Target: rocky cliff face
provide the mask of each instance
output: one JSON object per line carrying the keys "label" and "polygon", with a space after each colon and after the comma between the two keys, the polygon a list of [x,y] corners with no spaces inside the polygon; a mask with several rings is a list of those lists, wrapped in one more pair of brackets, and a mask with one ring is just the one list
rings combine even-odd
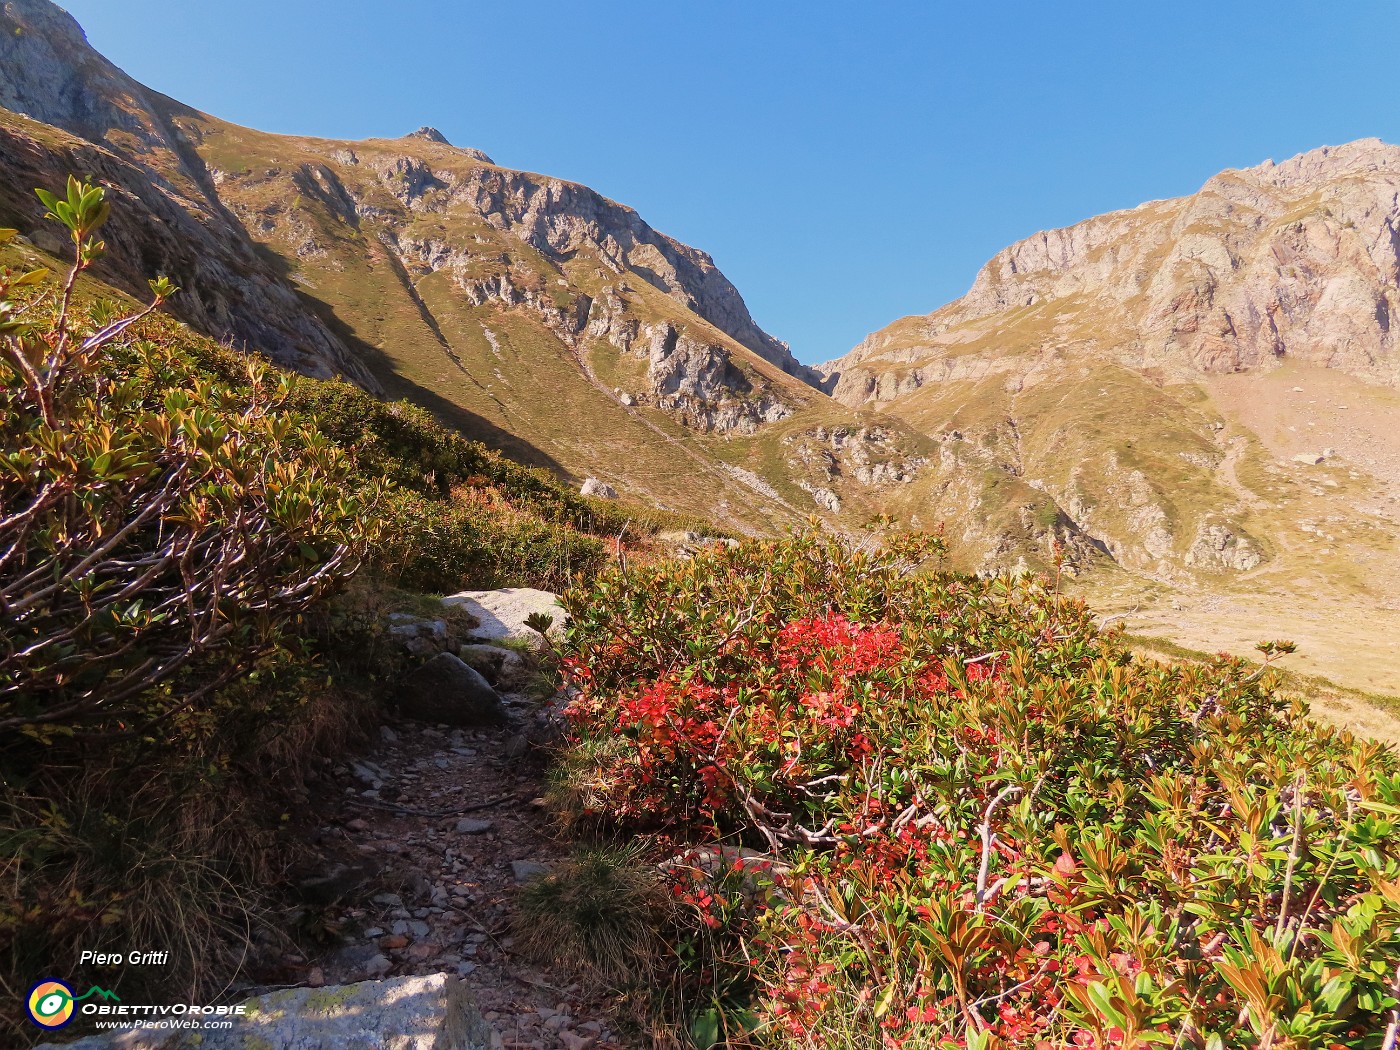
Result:
{"label": "rocky cliff face", "polygon": [[[738,292],[704,252],[678,242],[651,228],[636,212],[576,183],[495,166],[481,150],[454,148],[436,129],[424,128],[398,141],[417,153],[397,155],[372,147],[345,145],[331,152],[330,163],[302,172],[307,189],[318,194],[343,217],[352,210],[357,220],[393,220],[393,211],[376,207],[354,188],[360,178],[341,179],[342,168],[364,168],[411,216],[476,214],[494,230],[503,232],[558,263],[585,252],[612,275],[630,274],[640,278],[741,345],[795,377],[807,374],[785,345],[757,327]],[[468,245],[408,237],[399,246],[418,263],[464,271],[476,255]],[[390,233],[397,240],[403,225],[390,223]]]}
{"label": "rocky cliff face", "polygon": [[[406,397],[514,457],[655,505],[702,513],[738,529],[775,530],[815,510],[836,524],[866,524],[887,515],[919,527],[946,522],[957,565],[988,570],[1048,566],[1060,554],[1074,571],[1104,562],[1163,583],[1277,573],[1299,543],[1289,516],[1326,521],[1321,505],[1296,506],[1296,489],[1324,503],[1335,491],[1366,499],[1380,476],[1365,459],[1400,423],[1392,409],[1350,392],[1335,411],[1358,425],[1323,442],[1314,399],[1280,407],[1279,392],[1311,390],[1312,379],[1273,380],[1308,368],[1388,394],[1400,385],[1394,318],[1400,306],[1400,149],[1369,140],[1214,177],[1198,193],[1088,220],[1008,247],[985,266],[965,297],[931,314],[898,320],[825,369],[826,399],[784,345],[758,329],[738,293],[709,257],[654,230],[632,210],[575,183],[503,167],[425,127],[401,138],[347,142],[263,134],[191,110],[136,83],[90,49],[75,22],[47,0],[0,0],[0,220],[57,252],[31,188],[88,173],[110,186],[115,205],[103,278],[139,295],[149,275],[166,272],[183,288],[174,310],[191,325],[314,375],[342,374],[393,397]],[[1271,378],[1274,406],[1263,416],[1219,400],[1228,376]]]}
{"label": "rocky cliff face", "polygon": [[[1358,453],[1400,425],[1388,396],[1400,383],[1400,352],[1394,320],[1400,304],[1400,147],[1364,140],[1213,177],[1193,196],[1153,202],[1031,237],[1003,250],[983,267],[966,296],[928,315],[904,318],[873,334],[844,358],[821,367],[828,390],[847,405],[873,407],[939,440],[940,451],[906,501],[910,515],[959,523],[950,535],[967,559],[997,568],[1058,543],[1075,566],[1106,556],[1121,567],[1165,582],[1282,573],[1298,546],[1292,520],[1299,490],[1318,500],[1352,485],[1363,499],[1389,485],[1389,474],[1369,474]],[[1308,443],[1326,422],[1317,374],[1332,375],[1356,388],[1336,404],[1358,458],[1325,460]],[[1219,386],[1226,376],[1251,377],[1267,410],[1242,411],[1249,398]]]}
{"label": "rocky cliff face", "polygon": [[[764,366],[809,379],[784,345],[757,327],[738,292],[706,254],[654,231],[635,212],[575,183],[497,167],[481,150],[456,148],[431,127],[390,142],[348,143],[258,135],[191,110],[139,84],[90,48],[77,22],[48,0],[7,0],[0,8],[0,108],[0,194],[0,218],[47,243],[32,186],[54,184],[71,172],[93,175],[117,191],[104,277],[138,294],[152,273],[167,273],[184,289],[173,305],[178,316],[209,334],[267,353],[279,362],[314,375],[342,374],[371,389],[417,390],[421,377],[397,375],[390,339],[364,340],[365,313],[382,314],[384,295],[406,298],[449,361],[466,366],[439,314],[504,310],[528,316],[577,356],[585,380],[590,340],[628,348],[635,339],[652,381],[634,396],[703,432],[745,432],[786,415],[793,397],[776,392]],[[348,283],[360,264],[350,253],[371,256],[392,272],[326,296],[327,283]],[[429,303],[417,285],[441,275],[460,301]]]}
{"label": "rocky cliff face", "polygon": [[[493,318],[528,319],[575,359],[581,379],[606,391],[591,365],[595,348],[604,343],[646,366],[628,391],[608,392],[621,408],[653,407],[696,432],[746,434],[789,415],[794,397],[811,395],[791,374],[804,371],[781,344],[756,328],[738,294],[706,255],[655,232],[632,211],[574,183],[496,167],[481,151],[455,148],[431,127],[401,138],[350,144],[269,136],[188,114],[175,116],[172,124],[202,159],[222,202],[264,246],[296,264],[296,281],[311,295],[353,282],[357,301],[330,302],[337,317],[361,321],[365,295],[407,300],[442,350],[460,367],[472,373],[463,321],[500,345]],[[367,254],[386,263],[379,271],[352,278]],[[382,345],[402,350],[412,342],[400,325]]]}
{"label": "rocky cliff face", "polygon": [[9,0],[0,7],[0,146],[0,210],[5,221],[58,254],[63,243],[46,228],[32,188],[59,184],[70,173],[84,173],[109,185],[115,212],[104,234],[110,253],[99,272],[117,286],[140,296],[147,278],[158,273],[170,275],[184,291],[171,305],[175,315],[218,339],[261,350],[286,365],[317,376],[343,374],[374,390],[378,386],[366,368],[298,296],[206,186],[199,167],[186,164],[179,136],[159,112],[160,97],[141,87],[91,49],[76,21],[46,0]]}
{"label": "rocky cliff face", "polygon": [[1372,139],[1311,151],[1285,162],[1215,175],[1195,195],[1096,217],[1070,227],[1038,234],[1001,251],[982,269],[966,296],[925,317],[906,319],[872,335],[846,357],[821,367],[835,396],[849,403],[890,400],[921,385],[984,370],[1012,371],[1016,355],[1053,348],[1098,355],[1135,368],[1160,368],[1177,375],[1224,373],[1271,367],[1285,357],[1335,368],[1376,383],[1400,386],[1400,363],[1394,319],[1400,306],[1400,148]]}
{"label": "rocky cliff face", "polygon": [[[794,376],[804,373],[786,346],[757,327],[739,294],[706,253],[682,244],[652,229],[633,211],[579,185],[517,171],[478,166],[460,178],[421,171],[412,179],[419,186],[443,191],[435,201],[422,191],[405,193],[405,203],[428,210],[450,211],[463,205],[475,211],[494,228],[506,232],[553,260],[569,259],[584,250],[614,275],[633,273],[741,345]],[[397,160],[396,167],[413,167],[412,160]]]}

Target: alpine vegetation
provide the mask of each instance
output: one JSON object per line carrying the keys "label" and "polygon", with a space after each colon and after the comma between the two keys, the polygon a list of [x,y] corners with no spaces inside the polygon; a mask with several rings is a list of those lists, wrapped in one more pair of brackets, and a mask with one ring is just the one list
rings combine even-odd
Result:
{"label": "alpine vegetation", "polygon": [[658,851],[721,859],[668,865],[674,896],[689,908],[689,947],[676,949],[686,976],[697,1040],[807,1047],[1377,1047],[1395,1040],[1400,958],[1400,763],[1391,751],[1309,721],[1303,704],[1279,696],[1268,663],[1290,644],[1264,644],[1265,667],[1225,656],[1205,664],[1166,666],[1137,656],[1049,580],[964,577],[925,563],[941,553],[936,539],[896,539],[873,551],[814,534],[709,551],[685,564],[609,572],[571,594],[566,669],[576,761],[556,789],[563,813],[651,839]]}

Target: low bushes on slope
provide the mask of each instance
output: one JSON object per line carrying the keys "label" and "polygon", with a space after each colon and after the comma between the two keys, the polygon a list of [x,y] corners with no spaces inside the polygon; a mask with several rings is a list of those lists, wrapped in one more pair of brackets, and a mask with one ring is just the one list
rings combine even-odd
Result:
{"label": "low bushes on slope", "polygon": [[[558,591],[577,575],[592,576],[610,559],[619,543],[644,557],[657,532],[685,529],[715,535],[715,526],[686,516],[621,502],[583,497],[543,469],[526,467],[437,423],[428,411],[407,402],[384,402],[343,381],[289,376],[288,410],[307,419],[354,463],[354,481],[364,485],[389,484],[390,491],[377,509],[384,525],[371,556],[371,568],[385,581],[405,588],[429,592],[525,585]],[[196,367],[234,390],[246,387],[246,357],[185,336]]]}
{"label": "low bushes on slope", "polygon": [[392,521],[375,552],[375,564],[383,576],[406,588],[436,592],[525,584],[551,590],[563,589],[576,573],[594,574],[610,557],[610,542],[627,528],[636,536],[662,527],[666,517],[587,498],[567,489],[544,470],[524,467],[439,425],[425,410],[403,402],[385,403],[346,383],[300,379],[291,403],[317,420],[318,427],[354,456],[360,476],[390,481],[394,487],[385,516]]}
{"label": "low bushes on slope", "polygon": [[[290,829],[320,761],[341,750],[372,719],[374,702],[397,667],[382,621],[401,587],[443,590],[504,585],[556,587],[602,566],[618,533],[656,531],[665,518],[590,501],[439,426],[416,407],[381,402],[345,384],[296,378],[209,342],[99,285],[84,271],[102,250],[95,236],[107,206],[100,188],[75,183],[50,206],[72,232],[80,263],[65,282],[34,268],[35,254],[7,234],[0,236],[0,260],[21,270],[0,270],[0,871],[0,1045],[24,1045],[38,1034],[17,1015],[27,987],[45,976],[119,984],[131,1001],[211,998],[255,958],[289,948],[286,878],[299,850]],[[83,973],[73,967],[81,949],[112,945],[168,949],[167,967]],[[366,568],[348,591],[342,584],[356,565]]]}
{"label": "low bushes on slope", "polygon": [[286,405],[290,384],[253,367],[236,389],[201,371],[181,341],[165,338],[150,311],[174,290],[153,280],[153,306],[125,311],[81,294],[78,278],[103,252],[96,233],[107,213],[103,190],[73,181],[62,199],[40,194],[71,235],[77,260],[62,283],[41,270],[0,271],[0,873],[7,890],[0,898],[0,1042],[21,1046],[37,1034],[16,1018],[26,988],[42,976],[111,977],[73,971],[80,950],[119,939],[168,949],[171,970],[127,977],[128,993],[210,995],[241,964],[270,896],[261,886],[279,870],[276,805],[294,797],[311,757],[341,744],[361,717],[357,692],[329,684],[320,670],[352,653],[327,637],[325,597],[353,570],[373,538],[372,512],[382,487],[357,480],[349,456]]}
{"label": "low bushes on slope", "polygon": [[371,539],[363,523],[377,500],[374,488],[351,492],[349,458],[312,427],[282,410],[287,385],[267,387],[259,370],[249,371],[247,392],[232,392],[189,372],[190,359],[176,348],[123,335],[175,290],[153,280],[154,302],[144,311],[123,316],[106,307],[79,313],[71,296],[77,279],[103,252],[95,234],[108,213],[102,189],[70,181],[66,201],[40,194],[77,245],[77,260],[61,289],[20,304],[8,297],[45,281],[45,271],[0,275],[0,633],[0,732],[131,715],[134,701],[210,650],[229,643],[255,648],[349,572]]}
{"label": "low bushes on slope", "polygon": [[710,552],[689,563],[606,574],[567,597],[575,748],[559,791],[573,814],[674,840],[725,841],[760,851],[778,877],[776,890],[754,889],[755,859],[733,851],[730,877],[675,889],[695,904],[710,961],[690,989],[697,1039],[815,1047],[1380,1048],[1400,1026],[1400,765],[1391,751],[1310,722],[1301,706],[1274,695],[1269,674],[1225,656],[1208,666],[1169,667],[1136,659],[1082,607],[1038,580],[986,580],[910,571],[935,549],[912,541],[875,554],[809,536]]}

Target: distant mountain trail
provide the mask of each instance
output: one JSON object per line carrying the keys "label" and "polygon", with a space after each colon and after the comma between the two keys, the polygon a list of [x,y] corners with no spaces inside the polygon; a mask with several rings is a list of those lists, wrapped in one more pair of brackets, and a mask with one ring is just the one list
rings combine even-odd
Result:
{"label": "distant mountain trail", "polygon": [[[701,455],[688,444],[677,439],[659,426],[644,413],[631,406],[626,406],[619,400],[615,391],[607,386],[597,375],[587,358],[586,347],[575,345],[568,348],[580,371],[597,391],[615,402],[633,419],[644,427],[668,447],[680,455],[691,460],[703,472],[712,476],[723,485],[727,482],[726,472],[712,461]],[[765,496],[788,512],[795,514],[800,513],[780,497]]]}
{"label": "distant mountain trail", "polygon": [[1269,504],[1241,482],[1238,475],[1238,467],[1241,460],[1250,447],[1250,438],[1243,436],[1237,436],[1228,440],[1224,456],[1217,469],[1217,474],[1220,479],[1238,498],[1242,506],[1247,509],[1260,510],[1268,508]]}
{"label": "distant mountain trail", "polygon": [[1400,392],[1358,380],[1335,371],[1291,361],[1282,368],[1264,375],[1212,377],[1205,383],[1214,401],[1252,432],[1275,458],[1286,463],[1294,455],[1332,449],[1343,460],[1371,476],[1393,496],[1400,497]]}

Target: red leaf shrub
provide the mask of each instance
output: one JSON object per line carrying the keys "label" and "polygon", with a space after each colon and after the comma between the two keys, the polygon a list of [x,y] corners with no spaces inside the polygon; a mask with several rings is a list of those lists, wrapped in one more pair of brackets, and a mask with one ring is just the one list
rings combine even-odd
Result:
{"label": "red leaf shrub", "polygon": [[1379,1047],[1400,1000],[1400,778],[1394,753],[1309,721],[1302,705],[1274,695],[1269,676],[1236,659],[1173,668],[1135,658],[1114,635],[1097,630],[1087,609],[1036,580],[975,579],[913,570],[937,545],[909,539],[881,552],[854,551],[829,538],[805,536],[706,552],[688,563],[611,574],[565,599],[572,614],[565,667],[576,694],[571,710],[578,753],[594,756],[595,810],[619,828],[759,847],[784,864],[780,890],[741,914],[725,909],[749,966],[725,985],[731,995],[748,994],[771,1044],[842,1047]]}

